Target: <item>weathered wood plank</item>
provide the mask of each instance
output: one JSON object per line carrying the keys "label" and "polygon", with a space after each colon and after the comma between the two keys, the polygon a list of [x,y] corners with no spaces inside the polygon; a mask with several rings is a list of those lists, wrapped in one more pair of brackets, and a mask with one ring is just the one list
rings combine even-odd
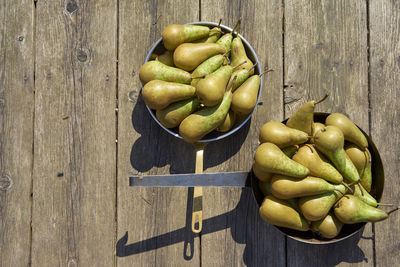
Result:
{"label": "weathered wood plank", "polygon": [[[145,107],[143,100],[138,94],[141,86],[138,73],[150,48],[161,35],[163,28],[172,23],[184,23],[197,21],[199,12],[198,1],[120,1],[119,12],[119,77],[118,158],[118,229],[117,260],[118,266],[200,266],[200,247],[199,238],[192,233],[190,226],[191,220],[186,215],[191,213],[191,206],[186,204],[191,198],[193,191],[188,194],[188,189],[150,188],[144,189],[128,187],[128,178],[132,173],[153,174],[180,173],[194,172],[195,158],[194,147],[168,134],[153,121]],[[134,103],[128,101],[127,94],[133,90],[137,92],[133,95]]]}
{"label": "weathered wood plank", "polygon": [[[305,1],[294,0],[285,2],[285,98],[285,105],[286,117],[290,116],[299,106],[309,100],[321,98],[327,90],[330,95],[328,99],[316,107],[316,111],[347,113],[354,122],[368,132],[369,127],[368,118],[368,65],[367,42],[367,10],[365,1]],[[345,265],[350,264],[373,266],[373,244],[371,228],[371,224],[368,224],[363,233],[364,238],[359,235],[338,244],[315,246],[304,244],[288,239],[287,254],[289,266],[304,266]]]}
{"label": "weathered wood plank", "polygon": [[116,154],[116,117],[115,113],[116,83],[116,67],[117,7],[115,1],[41,1],[37,1],[36,48],[36,90],[35,117],[35,138],[33,184],[32,266],[115,266],[115,230]]}
{"label": "weathered wood plank", "polygon": [[[264,75],[263,89],[259,105],[250,122],[238,132],[224,140],[209,144],[205,150],[205,166],[207,172],[251,170],[254,153],[258,145],[258,137],[261,126],[269,120],[283,120],[282,68],[282,6],[281,1],[220,1],[216,2],[201,0],[201,20],[218,22],[222,18],[222,24],[233,27],[237,20],[241,17],[242,21],[240,32],[254,47],[263,68],[268,67],[275,71]],[[251,190],[205,188],[204,193],[203,215],[206,222],[214,222],[204,224],[201,238],[202,250],[202,265],[207,266],[241,266],[245,264],[249,266],[280,266],[285,265],[285,237],[273,227],[260,219],[257,205],[253,199]]]}
{"label": "weathered wood plank", "polygon": [[[399,115],[400,105],[400,90],[399,86],[400,74],[400,1],[370,1],[369,5],[370,41],[370,73],[371,97],[371,135],[380,153],[383,162],[385,174],[385,185],[382,202],[387,203],[400,203],[399,189],[400,185],[399,179],[400,175],[399,164],[400,166],[400,119]],[[375,236],[376,266],[400,266],[400,232],[399,228],[400,222],[400,217],[398,212],[385,221],[375,224]]]}
{"label": "weathered wood plank", "polygon": [[34,93],[34,64],[33,41],[33,28],[32,24],[34,11],[34,7],[31,0],[23,1],[1,1],[0,7],[0,132],[0,266],[28,266],[30,259],[30,243],[31,199],[32,167]]}

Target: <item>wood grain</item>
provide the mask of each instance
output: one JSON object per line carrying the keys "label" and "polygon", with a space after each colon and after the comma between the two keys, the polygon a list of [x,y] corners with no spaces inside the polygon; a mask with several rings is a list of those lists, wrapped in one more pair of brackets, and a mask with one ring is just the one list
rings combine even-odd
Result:
{"label": "wood grain", "polygon": [[115,233],[116,151],[116,118],[115,114],[116,78],[116,49],[117,11],[115,1],[97,1],[93,2],[69,0],[65,1],[37,1],[36,48],[36,89],[35,116],[35,138],[33,182],[32,266],[115,266]]}
{"label": "wood grain", "polygon": [[[260,103],[252,117],[251,122],[246,124],[241,130],[227,138],[210,144],[205,148],[205,167],[207,172],[238,171],[250,171],[253,160],[254,153],[258,145],[258,137],[261,126],[269,120],[281,121],[283,117],[282,74],[282,8],[281,1],[217,1],[219,2],[201,0],[201,20],[217,22],[222,18],[222,24],[233,27],[238,19],[242,19],[240,32],[253,46],[258,56],[262,68],[271,68],[275,71],[265,74]],[[205,221],[201,238],[202,250],[202,265],[207,266],[281,266],[285,264],[285,238],[273,227],[260,219],[257,205],[253,198],[251,190],[205,188],[203,199],[203,217]]]}
{"label": "wood grain", "polygon": [[31,202],[32,166],[34,93],[34,64],[33,41],[33,28],[32,23],[34,14],[33,1],[26,0],[24,1],[1,1],[0,6],[0,140],[0,266],[28,266],[30,259],[30,240]]}
{"label": "wood grain", "polygon": [[[185,188],[129,188],[128,183],[128,176],[134,174],[152,174],[185,173],[194,172],[195,162],[195,152],[194,147],[170,135],[157,125],[150,116],[139,93],[141,86],[138,73],[151,46],[160,38],[163,28],[172,23],[182,24],[198,20],[199,9],[197,1],[120,1],[119,12],[119,46],[118,101],[119,105],[118,130],[118,225],[117,261],[118,266],[200,266],[200,248],[199,237],[191,232],[191,219],[193,190],[189,190]],[[131,95],[133,102],[128,101],[127,93],[133,91]]]}
{"label": "wood grain", "polygon": [[[400,2],[396,1],[370,1],[369,5],[370,29],[370,47],[371,117],[371,132],[372,138],[376,144],[383,162],[385,174],[385,184],[382,201],[384,203],[391,203],[400,204],[400,199],[399,192],[400,184],[399,180],[400,174],[400,134],[399,130],[400,126],[400,90],[399,86],[400,74]],[[377,266],[398,266],[400,263],[400,231],[399,227],[400,223],[400,213],[393,214],[384,222],[375,223],[375,242],[376,260]],[[381,209],[390,210],[387,207]]]}
{"label": "wood grain", "polygon": [[[294,0],[285,2],[285,107],[286,117],[290,117],[302,104],[310,100],[322,98],[326,92],[330,94],[329,98],[316,107],[316,111],[346,113],[358,125],[368,132],[369,127],[368,116],[368,69],[367,32],[367,13],[366,2],[361,0],[357,1],[307,1]],[[289,239],[287,247],[287,262],[289,266],[311,266],[354,265],[373,266],[373,241],[371,229],[371,224],[368,224],[363,233],[338,244],[319,246],[308,245]]]}

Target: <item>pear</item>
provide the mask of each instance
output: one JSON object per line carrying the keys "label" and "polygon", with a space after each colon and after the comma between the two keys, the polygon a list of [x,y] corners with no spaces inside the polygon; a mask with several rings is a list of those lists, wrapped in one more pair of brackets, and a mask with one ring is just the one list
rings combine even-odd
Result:
{"label": "pear", "polygon": [[240,66],[242,67],[239,68],[250,70],[250,75],[254,75],[254,69],[251,69],[253,65],[252,61],[248,58],[244,47],[241,38],[238,36],[232,40],[231,51],[231,64],[232,66],[236,66],[240,64],[242,62],[246,61],[246,63]]}
{"label": "pear", "polygon": [[272,194],[276,197],[280,199],[286,199],[316,195],[324,193],[342,189],[342,185],[333,185],[324,180],[320,178],[310,176],[300,179],[294,177],[290,177],[285,175],[281,175],[275,174],[271,180],[271,188]]}
{"label": "pear", "polygon": [[360,184],[354,184],[356,185],[352,185],[351,187],[354,192],[354,194],[352,194],[367,204],[373,207],[377,207],[380,203],[378,203],[374,197],[368,193],[366,189]]}
{"label": "pear", "polygon": [[189,99],[177,102],[172,104],[165,108],[161,110],[156,110],[156,115],[157,119],[161,122],[161,124],[167,128],[173,128],[178,126],[181,122],[184,119],[196,110],[200,106],[200,102],[198,98],[194,97]]}
{"label": "pear", "polygon": [[[238,76],[237,77],[234,87],[235,88],[237,89],[238,88],[250,77],[250,74],[248,70],[244,69],[238,69],[240,70],[235,70],[232,74],[232,75],[228,83],[232,83],[232,80],[234,76]],[[233,91],[234,93],[234,90]]]}
{"label": "pear", "polygon": [[388,213],[382,210],[373,207],[360,200],[360,199],[350,194],[346,194],[335,204],[334,208],[334,212],[337,218],[343,223],[348,224],[352,224],[364,222],[376,222],[384,220],[388,217]]}
{"label": "pear", "polygon": [[371,155],[368,149],[366,147],[365,151],[363,151],[357,146],[352,144],[348,144],[350,145],[345,146],[345,151],[357,169],[361,179],[361,184],[369,193],[371,190],[372,183],[371,160]]}
{"label": "pear", "polygon": [[312,135],[313,134],[312,130],[315,105],[320,103],[325,100],[328,96],[329,95],[325,95],[325,97],[318,101],[313,100],[308,102],[304,104],[290,117],[286,123],[287,126],[296,129],[300,130],[307,133],[308,135]]}
{"label": "pear", "polygon": [[[313,124],[312,137],[315,137],[316,133],[323,128],[327,127],[323,124],[318,122],[314,122]],[[314,139],[312,138],[308,141],[312,144],[314,144]]]}
{"label": "pear", "polygon": [[267,222],[277,226],[284,227],[301,231],[309,231],[309,224],[300,213],[293,208],[287,201],[278,199],[271,195],[265,196],[265,198],[259,210],[261,218]]}
{"label": "pear", "polygon": [[229,79],[231,76],[233,68],[228,65],[227,66],[223,66],[214,72],[208,75],[203,79],[198,82],[196,86],[196,93],[199,98],[204,105],[208,107],[214,106],[221,102],[225,92]]}
{"label": "pear", "polygon": [[218,126],[216,130],[220,132],[226,132],[228,131],[234,126],[236,117],[235,113],[231,110],[230,109],[222,124]]}
{"label": "pear", "polygon": [[328,213],[332,207],[343,195],[342,193],[346,192],[346,187],[343,185],[338,185],[337,190],[316,195],[308,196],[300,198],[298,202],[301,211],[303,215],[307,220],[312,221],[317,221],[323,219]]}
{"label": "pear", "polygon": [[183,83],[187,84],[191,82],[192,78],[190,73],[180,69],[168,66],[158,61],[147,61],[141,68],[139,72],[139,76],[142,83],[145,84],[153,80],[161,80],[170,82]]}
{"label": "pear", "polygon": [[253,165],[252,169],[255,176],[261,181],[265,182],[269,182],[273,175],[273,173],[269,172],[263,171],[255,161],[253,164]]}
{"label": "pear", "polygon": [[207,37],[193,41],[193,43],[216,43],[216,42],[220,37],[222,33],[222,32],[221,28],[217,27],[215,27],[210,30],[208,37]]}
{"label": "pear", "polygon": [[[269,182],[258,181],[258,185],[260,189],[264,195],[265,196],[272,195],[271,188],[271,186]],[[288,199],[284,201],[287,201],[288,203],[288,204],[298,212],[301,214],[301,212],[298,204],[298,200],[296,199]]]}
{"label": "pear", "polygon": [[294,145],[305,143],[308,139],[308,135],[305,133],[296,129],[290,128],[280,122],[271,121],[266,123],[261,127],[259,138],[260,143],[270,142],[273,143],[279,147],[282,148],[289,146]]}
{"label": "pear", "polygon": [[307,176],[309,173],[309,169],[298,163],[292,160],[282,152],[280,148],[272,143],[267,142],[260,145],[257,149],[255,155],[255,163],[259,166],[262,171],[286,175],[301,178]]}
{"label": "pear", "polygon": [[326,127],[317,132],[314,138],[316,148],[326,156],[327,156],[344,178],[351,182],[360,182],[360,177],[356,168],[350,159],[345,152],[343,147],[344,143],[344,138],[343,134],[339,128],[335,126],[326,126]]}
{"label": "pear", "polygon": [[343,179],[342,175],[325,159],[323,155],[320,155],[318,151],[312,145],[306,144],[300,148],[296,154],[292,158],[293,160],[301,164],[306,167],[310,170],[310,175],[322,178],[330,182],[337,184],[342,183]]}
{"label": "pear", "polygon": [[210,29],[206,26],[194,25],[186,25],[172,24],[163,29],[162,36],[163,41],[165,49],[172,51],[176,48],[181,44],[186,42],[190,42],[199,39],[204,38],[209,36]]}
{"label": "pear", "polygon": [[225,55],[216,55],[214,56],[209,58],[199,65],[192,73],[192,80],[191,85],[195,87],[197,86],[197,84],[201,79],[201,77],[205,76],[212,73],[221,67],[224,63],[224,61],[226,57]]}
{"label": "pear", "polygon": [[190,115],[184,119],[181,123],[179,127],[179,132],[183,139],[187,142],[193,143],[198,141],[204,137],[204,136],[218,127],[224,121],[227,114],[228,114],[231,103],[232,97],[231,88],[226,91],[222,100],[220,104],[212,107],[207,107]]}
{"label": "pear", "polygon": [[364,151],[368,146],[368,142],[365,136],[364,135],[356,125],[346,116],[342,114],[338,113],[334,113],[329,115],[326,119],[325,124],[328,125],[332,125],[337,127],[343,132],[344,138],[345,140],[355,144]]}
{"label": "pear", "polygon": [[329,239],[336,237],[340,232],[342,228],[343,224],[343,223],[338,220],[335,215],[331,212],[324,218],[318,221],[312,222],[311,227],[311,229],[319,234],[323,237]]}
{"label": "pear", "polygon": [[195,96],[195,87],[189,85],[158,80],[152,80],[145,85],[142,90],[142,96],[146,105],[153,109],[157,110],[166,108],[169,105],[174,102],[190,98]]}
{"label": "pear", "polygon": [[257,102],[258,93],[261,81],[260,77],[267,72],[271,70],[266,70],[259,75],[254,75],[249,78],[238,88],[234,91],[232,101],[232,109],[235,113],[243,115],[247,115],[251,113],[255,106]]}
{"label": "pear", "polygon": [[[253,167],[253,171],[255,175],[260,181],[264,181],[266,182],[270,180],[273,175],[273,173],[262,171],[259,166],[254,161]],[[286,156],[290,158],[297,152],[298,148],[298,146],[297,145],[293,145],[282,149],[282,151]]]}
{"label": "pear", "polygon": [[176,48],[173,55],[174,62],[177,67],[186,71],[191,71],[193,70],[204,61],[209,58],[213,56],[218,54],[222,54],[227,53],[225,49],[219,45],[215,43],[183,43]]}
{"label": "pear", "polygon": [[160,62],[166,65],[171,67],[175,67],[173,59],[173,52],[167,50],[162,54],[158,56],[157,56],[155,60]]}
{"label": "pear", "polygon": [[233,32],[240,27],[241,21],[240,19],[239,19],[233,29],[232,29],[230,33],[228,33],[224,34],[221,38],[218,39],[216,43],[220,45],[222,47],[227,51],[230,51],[231,49],[231,45],[233,37]]}

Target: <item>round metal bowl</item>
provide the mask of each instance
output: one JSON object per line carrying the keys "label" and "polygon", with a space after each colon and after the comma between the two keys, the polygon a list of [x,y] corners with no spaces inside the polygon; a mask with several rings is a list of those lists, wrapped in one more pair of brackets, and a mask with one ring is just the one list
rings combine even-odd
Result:
{"label": "round metal bowl", "polygon": [[[239,130],[242,126],[246,124],[251,117],[254,111],[257,106],[261,94],[263,81],[263,77],[261,77],[261,81],[259,89],[258,94],[257,102],[254,109],[247,117],[240,121],[236,123],[232,129],[227,132],[222,133],[215,130],[208,134],[199,141],[199,143],[207,143],[212,141],[216,141],[224,138],[234,133]],[[256,54],[253,48],[247,40],[243,36],[239,34],[245,48],[248,57],[253,63],[257,63],[254,69],[254,74],[261,74],[261,68],[260,63]],[[159,126],[172,135],[178,138],[183,139],[179,132],[178,127],[169,129],[162,125],[155,115],[155,111],[151,109],[146,105],[146,106],[152,118],[156,121]],[[145,62],[149,61],[152,54],[153,53],[159,54],[166,50],[163,46],[162,39],[161,37],[152,47],[149,52],[145,60]],[[208,22],[193,22],[188,24],[209,26],[210,28],[218,26],[218,23]],[[225,34],[226,33],[231,32],[231,28],[221,24],[219,26]]]}
{"label": "round metal bowl", "polygon": [[[360,223],[356,224],[344,224],[342,229],[338,236],[332,239],[326,239],[318,235],[311,231],[304,232],[276,226],[277,229],[287,236],[295,240],[306,243],[313,244],[324,244],[335,243],[346,239],[356,234],[357,232],[362,231],[366,223]],[[369,136],[359,127],[358,127],[366,137],[368,141],[368,148],[371,154],[372,164],[372,178],[373,176],[372,188],[370,194],[379,202],[381,199],[384,187],[384,171],[381,159],[378,151],[375,145]],[[264,198],[264,196],[258,186],[258,180],[253,173],[251,182],[252,186],[253,194],[258,205],[260,207]],[[314,121],[324,123],[326,118],[331,113],[314,113]],[[286,120],[281,123],[286,123]]]}

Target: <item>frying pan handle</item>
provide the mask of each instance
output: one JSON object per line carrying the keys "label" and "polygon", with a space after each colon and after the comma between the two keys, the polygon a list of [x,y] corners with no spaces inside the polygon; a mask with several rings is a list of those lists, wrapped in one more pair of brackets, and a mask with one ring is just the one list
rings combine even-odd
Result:
{"label": "frying pan handle", "polygon": [[[193,200],[192,221],[192,231],[195,233],[200,233],[202,229],[202,202],[203,192],[202,187],[195,187],[194,190]],[[206,144],[204,143],[197,143],[195,144],[196,154],[195,173],[203,173],[203,161],[204,149]],[[198,228],[196,228],[196,222],[198,222]]]}

